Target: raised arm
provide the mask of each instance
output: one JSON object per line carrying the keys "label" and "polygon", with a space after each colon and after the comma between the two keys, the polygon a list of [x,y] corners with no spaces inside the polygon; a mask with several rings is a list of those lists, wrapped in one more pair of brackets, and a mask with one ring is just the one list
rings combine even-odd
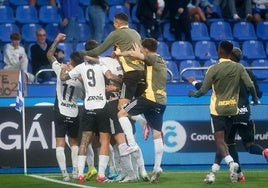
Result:
{"label": "raised arm", "polygon": [[57,60],[55,56],[54,56],[56,49],[57,44],[61,41],[65,40],[66,36],[65,34],[61,33],[59,33],[52,44],[47,53],[47,57],[50,63],[51,64]]}

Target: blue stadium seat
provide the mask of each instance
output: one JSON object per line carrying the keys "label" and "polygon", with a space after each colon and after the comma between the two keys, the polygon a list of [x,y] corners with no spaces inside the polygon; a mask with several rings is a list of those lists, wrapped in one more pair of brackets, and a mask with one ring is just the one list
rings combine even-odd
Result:
{"label": "blue stadium seat", "polygon": [[50,5],[50,1],[49,3],[50,0],[38,0],[36,1],[37,3],[36,2],[37,6],[41,7],[42,6]]}
{"label": "blue stadium seat", "polygon": [[240,59],[240,63],[245,67],[250,67],[249,63],[246,61],[242,59],[241,61]]}
{"label": "blue stadium seat", "polygon": [[122,5],[113,5],[115,6],[111,6],[109,9],[108,14],[108,21],[112,23],[113,23],[114,16],[117,14],[122,12],[128,15],[129,21],[130,22],[131,22],[131,18],[129,9],[126,6]]}
{"label": "blue stadium seat", "polygon": [[113,47],[110,48],[104,52],[99,56],[102,56],[104,57],[109,56],[110,57],[111,56],[113,51]]}
{"label": "blue stadium seat", "polygon": [[5,23],[13,23],[15,22],[14,17],[13,11],[11,7],[7,6],[0,6],[0,24]]}
{"label": "blue stadium seat", "polygon": [[216,48],[215,42],[211,41],[197,41],[195,45],[195,55],[198,60],[204,61],[210,59],[218,59],[218,56]]}
{"label": "blue stadium seat", "polygon": [[79,4],[84,7],[88,7],[90,4],[90,0],[79,0]]}
{"label": "blue stadium seat", "polygon": [[109,6],[123,5],[124,5],[124,0],[107,0]]}
{"label": "blue stadium seat", "polygon": [[235,23],[233,27],[233,35],[234,39],[240,42],[242,42],[248,40],[256,40],[257,38],[253,24],[249,22],[237,22],[239,23]]}
{"label": "blue stadium seat", "polygon": [[46,5],[42,6],[41,5],[39,12],[39,19],[42,24],[55,23],[60,23],[61,19],[60,15],[58,11],[58,7],[54,6]]}
{"label": "blue stadium seat", "polygon": [[233,45],[235,47],[240,48],[240,46],[239,42],[233,40],[229,40]]}
{"label": "blue stadium seat", "polygon": [[193,41],[210,40],[210,36],[209,35],[207,26],[202,22],[192,22],[191,25],[192,29],[191,27],[191,35],[192,41]]}
{"label": "blue stadium seat", "polygon": [[171,60],[171,56],[168,45],[164,42],[159,41],[158,44],[157,53],[161,55],[165,60]]}
{"label": "blue stadium seat", "polygon": [[[252,69],[252,73],[253,72],[257,79],[258,80],[262,80],[260,81],[267,80],[268,80],[268,69],[262,69],[260,70]],[[252,67],[268,67],[268,60],[266,59],[256,59],[258,60],[254,60],[252,63]]]}
{"label": "blue stadium seat", "polygon": [[25,6],[18,6],[16,10],[16,18],[18,23],[21,24],[38,23],[39,21],[36,8],[33,6],[23,5]]}
{"label": "blue stadium seat", "polygon": [[79,42],[76,47],[76,51],[80,51],[85,50],[85,43],[87,42]]}
{"label": "blue stadium seat", "polygon": [[175,36],[174,34],[170,32],[170,24],[171,23],[167,22],[163,24],[163,37],[165,41],[170,42],[174,42],[175,40]]}
{"label": "blue stadium seat", "polygon": [[78,19],[79,23],[86,23],[87,21],[85,16],[84,9],[80,6],[79,5],[78,12]]}
{"label": "blue stadium seat", "polygon": [[233,40],[233,35],[232,31],[231,26],[228,22],[220,21],[216,21],[218,22],[212,22],[210,26],[210,35],[211,39],[217,42],[223,40]]}
{"label": "blue stadium seat", "polygon": [[268,56],[268,42],[266,42],[266,49],[265,47],[266,51],[266,55]]}
{"label": "blue stadium seat", "polygon": [[29,5],[29,1],[27,0],[9,0],[10,5],[16,7],[18,6]]}
{"label": "blue stadium seat", "polygon": [[104,30],[102,38],[103,41],[110,33],[111,32],[114,30],[114,27],[112,23],[108,23],[106,24],[105,25]]}
{"label": "blue stadium seat", "polygon": [[166,61],[167,65],[167,68],[171,71],[172,75],[172,76],[171,78],[167,78],[171,80],[169,80],[167,81],[174,82],[179,82],[179,69],[177,63],[174,61]]}
{"label": "blue stadium seat", "polygon": [[90,30],[88,25],[84,23],[80,23],[78,24],[79,26],[79,34],[80,32],[79,37],[79,42],[85,42],[90,39]]}
{"label": "blue stadium seat", "polygon": [[36,24],[32,23],[33,24],[25,24],[23,25],[21,30],[22,38],[23,43],[27,44],[32,43],[36,41],[36,31],[41,28],[41,25],[40,24]]}
{"label": "blue stadium seat", "polygon": [[218,60],[208,59],[210,60],[206,60],[204,63],[203,67],[208,67],[218,63]]}
{"label": "blue stadium seat", "polygon": [[72,45],[71,43],[64,42],[60,42],[59,44],[58,42],[57,48],[58,48],[64,51],[64,62],[67,63],[69,61],[71,53],[73,52]]}
{"label": "blue stadium seat", "polygon": [[259,40],[266,41],[268,41],[268,22],[259,22],[257,25],[256,29],[256,33]]}
{"label": "blue stadium seat", "polygon": [[3,44],[11,42],[10,37],[10,35],[14,32],[19,32],[19,29],[17,25],[12,23],[8,23],[4,24],[0,24],[0,43]]}
{"label": "blue stadium seat", "polygon": [[172,58],[179,61],[186,60],[191,60],[195,59],[195,55],[193,49],[193,47],[191,43],[187,41],[176,41],[171,44],[171,54]]}
{"label": "blue stadium seat", "polygon": [[[187,78],[191,76],[192,76],[197,80],[202,80],[204,79],[204,75],[202,70],[198,68],[202,67],[201,66],[199,62],[195,60],[183,60],[185,61],[181,61],[179,65],[180,66],[179,70],[181,78],[180,79],[184,81],[187,81]],[[194,70],[187,70],[187,68],[197,68]]]}
{"label": "blue stadium seat", "polygon": [[242,47],[243,55],[244,59],[248,60],[261,59],[265,59],[267,57],[265,51],[262,41],[252,40],[248,40],[250,41],[244,41],[242,45]]}
{"label": "blue stadium seat", "polygon": [[32,45],[36,44],[34,43],[29,43],[27,46],[27,56],[29,60],[29,63],[31,63],[31,49]]}
{"label": "blue stadium seat", "polygon": [[57,35],[60,31],[60,25],[57,23],[50,23],[45,26],[46,33],[47,37],[46,35],[48,41],[53,42]]}

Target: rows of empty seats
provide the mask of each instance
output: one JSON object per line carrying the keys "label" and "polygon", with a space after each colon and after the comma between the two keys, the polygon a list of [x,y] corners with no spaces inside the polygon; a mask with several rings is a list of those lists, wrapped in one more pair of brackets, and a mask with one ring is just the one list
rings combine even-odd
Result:
{"label": "rows of empty seats", "polygon": [[[205,69],[201,68],[210,64],[218,59],[217,52],[217,45],[222,40],[229,40],[233,42],[234,46],[239,47],[243,50],[243,60],[241,61],[246,67],[259,66],[266,66],[268,51],[268,22],[260,22],[255,28],[251,22],[233,22],[229,20],[219,19],[214,19],[208,26],[201,22],[192,22],[192,31],[191,29],[192,42],[182,41],[175,41],[174,35],[169,31],[170,22],[165,20],[161,23],[159,29],[159,43],[158,52],[168,61],[168,65],[171,70],[173,81],[180,81],[185,80],[186,76],[194,73],[196,77],[202,79],[204,76]],[[41,27],[45,28],[47,32],[47,39],[52,41],[60,30],[60,19],[58,7],[53,7],[48,5],[48,0],[37,0],[38,6],[36,7],[27,6],[28,0],[19,0],[14,2],[11,1],[3,6],[0,6],[0,31],[0,43],[3,45],[10,41],[9,37],[12,32],[17,31],[21,32],[23,44],[29,46],[35,41],[35,31]],[[131,13],[124,5],[124,0],[108,0],[110,8],[107,14],[105,33],[103,35],[103,40],[113,29],[113,18],[115,13],[124,12],[130,17],[130,27],[138,30],[143,38],[144,36],[144,28],[140,25],[139,21],[135,15],[136,9],[135,5]],[[80,39],[76,49],[81,51],[86,40],[90,39],[90,30],[88,24],[90,20],[87,14],[87,10],[89,5],[89,0],[79,0],[80,4],[79,15]],[[65,51],[67,61],[72,50],[70,44],[66,43],[60,43],[58,47]],[[111,49],[103,55],[110,55]],[[184,71],[188,67],[193,70]],[[0,53],[0,62],[2,55]]]}

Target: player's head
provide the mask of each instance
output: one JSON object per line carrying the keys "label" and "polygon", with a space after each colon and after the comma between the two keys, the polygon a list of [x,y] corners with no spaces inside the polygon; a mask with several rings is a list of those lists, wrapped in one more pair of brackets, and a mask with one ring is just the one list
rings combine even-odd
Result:
{"label": "player's head", "polygon": [[84,63],[84,61],[83,57],[79,54],[80,53],[76,51],[74,52],[70,55],[70,59],[69,66],[70,64],[73,68],[74,67],[82,63],[83,61]]}
{"label": "player's head", "polygon": [[240,62],[240,61],[242,57],[242,50],[241,52],[240,48],[234,47],[231,53],[230,58],[231,60],[236,62]]}
{"label": "player's head", "polygon": [[128,18],[127,14],[123,13],[119,13],[115,15],[114,18],[114,25],[115,29],[117,29],[121,27],[121,26],[125,26],[128,25]]}
{"label": "player's head", "polygon": [[158,43],[156,39],[152,38],[144,38],[142,41],[142,45],[145,50],[147,49],[148,50],[151,52],[155,52],[157,51]]}
{"label": "player's head", "polygon": [[99,45],[97,41],[95,40],[88,40],[85,44],[85,50],[87,50],[87,51],[91,50],[95,48]]}
{"label": "player's head", "polygon": [[220,58],[230,58],[230,55],[233,49],[233,44],[229,41],[221,41],[218,48],[218,54]]}

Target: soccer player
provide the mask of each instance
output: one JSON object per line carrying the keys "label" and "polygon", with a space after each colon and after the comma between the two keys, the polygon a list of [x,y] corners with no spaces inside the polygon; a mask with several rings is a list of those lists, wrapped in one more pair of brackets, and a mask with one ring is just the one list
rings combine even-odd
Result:
{"label": "soccer player", "polygon": [[[244,146],[248,152],[252,154],[263,155],[268,162],[268,149],[264,149],[263,147],[255,143],[254,142],[255,129],[255,125],[253,120],[251,116],[250,104],[249,99],[249,92],[245,86],[241,81],[240,86],[239,101],[238,103],[239,111],[238,115],[234,117],[234,121],[232,127],[230,131],[227,139],[227,143],[230,155],[233,157],[234,161],[239,164],[238,175],[238,181],[243,182],[245,181],[245,177],[242,172],[237,151],[235,145],[236,145],[235,141],[235,137],[237,133],[241,136]],[[239,63],[242,57],[242,52],[238,47],[234,47],[231,54],[230,58],[231,60]],[[262,98],[262,93],[260,90],[254,74],[250,70],[246,70],[254,84],[258,97],[258,98]],[[192,76],[187,80],[198,89],[201,87],[202,83],[196,81]]]}
{"label": "soccer player", "polygon": [[[128,23],[128,16],[123,13],[119,13],[114,16],[114,26],[115,30],[109,34],[102,44],[95,48],[91,50],[87,51],[82,51],[80,52],[82,55],[95,56],[99,55],[108,49],[113,46],[115,47],[116,51],[121,52],[131,50],[134,42],[139,46],[141,46],[141,38],[137,31],[129,28]],[[124,72],[123,83],[120,99],[118,105],[119,110],[132,99],[136,96],[140,95],[144,91],[145,87],[144,80],[145,76],[144,71],[144,63],[139,59],[132,57],[128,57],[120,56],[119,60],[122,66]],[[130,146],[138,148],[138,147],[133,134],[132,133],[132,126],[123,125],[122,127],[127,138],[127,140]]]}
{"label": "soccer player", "polygon": [[[63,176],[63,181],[69,181],[70,179],[66,167],[66,159],[64,150],[65,148],[65,135],[67,135],[70,146],[71,151],[71,155],[73,170],[72,174],[74,179],[77,179],[77,175],[78,171],[77,167],[78,153],[78,132],[79,128],[78,107],[77,103],[78,97],[82,97],[83,86],[78,79],[73,79],[66,81],[61,81],[60,79],[61,65],[54,56],[57,44],[65,39],[66,35],[59,33],[53,43],[47,52],[47,56],[57,76],[56,93],[57,93],[54,108],[54,115],[56,138],[56,155],[57,161]],[[75,67],[79,64],[83,62],[83,58],[79,55],[78,51],[71,54],[69,64],[65,67],[68,71]]]}
{"label": "soccer player", "polygon": [[[126,142],[125,135],[119,122],[117,117],[118,109],[117,107],[121,89],[121,83],[116,81],[107,79],[106,82],[106,90],[107,98],[108,102],[105,108],[108,115],[111,120],[111,132],[119,151],[120,159],[125,176],[126,177],[119,177],[115,179],[122,182],[130,182],[137,181],[137,178],[134,172],[133,168],[131,164],[131,159],[129,154],[135,150],[129,150]],[[114,74],[118,76],[122,76],[123,72],[120,64],[117,60],[110,57],[100,57],[94,60],[99,62],[104,65]],[[149,182],[149,178],[145,170],[143,158],[139,159],[142,179]],[[96,48],[98,45],[97,41],[91,40],[86,43],[87,47],[88,45],[92,49]],[[86,56],[86,58],[92,58],[87,56]]]}
{"label": "soccer player", "polygon": [[[111,71],[104,65],[95,60],[99,58],[97,56],[93,57],[86,56],[87,61],[76,67],[71,71],[67,73],[62,71],[61,78],[63,80],[67,80],[71,78],[75,78],[81,76],[83,81],[86,93],[85,101],[85,110],[82,114],[81,120],[82,136],[81,145],[80,143],[78,158],[78,183],[83,183],[85,182],[83,173],[85,165],[86,157],[86,152],[88,145],[92,141],[93,133],[98,131],[100,139],[99,138],[100,143],[99,160],[97,182],[111,182],[105,175],[105,170],[107,167],[109,159],[109,155],[110,135],[111,131],[109,117],[106,111],[106,105],[107,101],[106,97],[105,82],[104,75],[108,80],[112,80],[115,82],[122,82],[121,78],[111,73]],[[122,148],[119,144],[119,151],[121,156],[128,156],[132,152],[130,147],[125,143],[123,143]],[[134,171],[129,164],[126,169],[128,174],[134,175]],[[92,49],[97,45],[96,41],[92,41]],[[128,162],[126,159],[126,163]]]}
{"label": "soccer player", "polygon": [[[247,152],[251,153],[249,154],[263,155],[268,162],[268,149],[265,149],[261,146],[255,143],[254,142],[255,129],[255,125],[251,115],[250,103],[249,98],[249,93],[247,89],[242,82],[240,85],[240,91],[238,104],[239,110],[238,115],[234,119],[233,125],[228,136],[227,143],[229,151],[235,162],[239,163],[239,159],[237,151],[235,145],[235,137],[237,132],[242,139],[243,144]],[[250,70],[246,70],[254,84],[258,97],[258,98],[262,98],[262,93],[259,88],[255,75]],[[242,51],[238,48],[234,48],[231,55],[231,59],[236,62],[239,62],[242,57]],[[245,177],[241,170],[241,166],[239,166],[238,173],[238,179],[241,183],[245,181]]]}
{"label": "soccer player", "polygon": [[229,166],[230,174],[230,178],[232,182],[238,182],[238,173],[239,165],[233,159],[229,153],[228,148],[225,141],[225,136],[228,136],[231,126],[233,122],[233,118],[238,114],[238,101],[241,79],[245,85],[250,92],[252,96],[253,102],[254,105],[258,104],[258,99],[254,85],[245,69],[241,64],[235,63],[231,60],[230,61],[230,56],[233,49],[233,44],[228,41],[221,41],[218,48],[218,54],[220,58],[219,63],[214,65],[209,68],[206,74],[202,85],[200,89],[196,91],[189,91],[189,96],[199,97],[207,93],[208,90],[212,88],[212,93],[210,105],[211,123],[212,131],[214,135],[216,147],[216,153],[214,163],[212,166],[212,172],[207,175],[205,179],[205,183],[211,183],[215,181],[215,174],[219,169],[219,165],[223,158]]}
{"label": "soccer player", "polygon": [[[163,116],[166,106],[166,90],[167,68],[165,60],[160,56],[156,53],[158,44],[156,40],[152,38],[146,38],[142,40],[142,53],[139,45],[135,44],[133,46],[134,50],[115,53],[119,56],[134,57],[144,61],[146,68],[146,83],[147,87],[143,94],[132,100],[118,112],[119,121],[123,127],[124,126],[131,123],[127,117],[130,115],[144,114],[145,118],[148,122],[149,126],[152,128],[154,143],[155,158],[152,176],[150,180],[151,183],[157,183],[162,172],[161,164],[164,146],[163,145],[162,130]],[[134,157],[137,152],[132,152]]]}

